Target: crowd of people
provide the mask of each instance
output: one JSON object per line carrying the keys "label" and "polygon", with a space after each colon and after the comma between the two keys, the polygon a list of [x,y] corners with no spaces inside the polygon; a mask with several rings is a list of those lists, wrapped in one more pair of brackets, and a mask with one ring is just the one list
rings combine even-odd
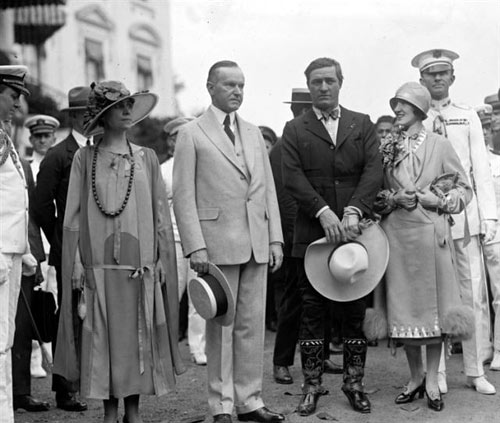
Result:
{"label": "crowd of people", "polygon": [[[484,367],[500,372],[500,93],[485,98],[485,104],[475,108],[451,101],[450,88],[455,80],[453,62],[460,57],[450,50],[435,49],[417,54],[411,62],[420,82],[406,82],[387,100],[395,116],[381,116],[374,125],[367,114],[345,109],[339,101],[344,76],[339,62],[330,58],[316,58],[305,68],[306,88],[292,88],[290,105],[293,115],[279,138],[270,127],[252,125],[237,113],[243,101],[245,77],[237,62],[218,61],[209,69],[206,85],[212,103],[201,116],[172,118],[164,127],[169,158],[161,164],[154,150],[136,145],[126,132],[154,110],[159,95],[148,92],[131,93],[120,81],[98,81],[69,90],[66,111],[71,127],[67,137],[57,143],[54,133],[61,123],[50,115],[37,115],[24,120],[34,150],[30,163],[19,155],[11,138],[11,122],[23,95],[30,95],[24,83],[28,68],[20,65],[0,66],[0,372],[0,422],[14,423],[14,410],[47,411],[51,405],[31,396],[31,376],[40,373],[40,352],[46,365],[53,359],[52,384],[57,407],[73,413],[88,410],[84,398],[103,400],[103,422],[118,422],[119,400],[124,400],[124,423],[141,423],[140,395],[162,395],[175,390],[177,376],[185,370],[179,350],[179,303],[185,291],[188,295],[188,344],[193,363],[207,367],[208,410],[215,423],[231,423],[234,411],[239,421],[282,422],[286,416],[267,407],[262,396],[265,327],[276,331],[272,372],[276,384],[293,384],[290,371],[298,345],[303,378],[301,397],[296,411],[301,417],[315,414],[320,398],[328,392],[323,385],[323,373],[343,374],[341,389],[354,412],[371,413],[371,404],[363,382],[368,347],[387,337],[392,352],[403,346],[408,361],[409,380],[394,403],[407,404],[425,395],[429,409],[441,412],[447,390],[446,357],[461,347],[467,384],[480,394],[493,395],[497,389],[486,379]],[[38,292],[53,292],[57,310]],[[331,354],[342,354],[342,363],[336,363]]]}

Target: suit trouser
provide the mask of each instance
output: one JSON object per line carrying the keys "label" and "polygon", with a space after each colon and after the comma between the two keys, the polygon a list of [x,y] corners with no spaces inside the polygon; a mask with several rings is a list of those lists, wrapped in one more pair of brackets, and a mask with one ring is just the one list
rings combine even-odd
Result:
{"label": "suit trouser", "polygon": [[207,321],[206,334],[207,369],[208,379],[208,403],[211,414],[215,415],[224,413],[231,414],[234,405],[238,413],[248,413],[264,406],[261,396],[263,371],[263,356],[265,327],[265,311],[267,264],[257,264],[252,256],[248,263],[241,265],[220,265],[219,267],[226,277],[231,287],[235,301],[235,315],[234,322],[228,326],[222,326],[211,320]]}
{"label": "suit trouser", "polygon": [[[190,351],[192,354],[205,353],[205,330],[206,322],[197,312],[189,296],[189,290],[188,292],[188,342]],[[186,259],[183,255],[181,244],[176,241],[176,251],[177,265],[178,283],[179,301],[180,301],[190,279],[196,277],[196,273],[190,268],[189,259]]]}
{"label": "suit trouser", "polygon": [[483,250],[486,268],[489,276],[489,280],[492,297],[492,304],[495,316],[493,333],[494,335],[494,349],[500,351],[500,242],[496,242],[496,243],[484,245]]}
{"label": "suit trouser", "polygon": [[472,236],[470,242],[465,248],[463,245],[463,239],[454,240],[457,262],[457,267],[459,278],[461,299],[463,304],[472,308],[475,322],[475,330],[470,340],[462,341],[463,351],[464,371],[467,376],[476,377],[484,375],[483,361],[491,351],[489,308],[486,281],[479,237],[480,236]]}
{"label": "suit trouser", "polygon": [[[16,328],[12,350],[12,368],[13,390],[13,395],[31,395],[31,379],[30,368],[33,334],[34,332],[30,316],[24,299],[21,292],[19,296],[16,316],[15,321]],[[22,276],[21,281],[21,288],[30,307],[31,307],[32,296],[35,279],[35,275],[31,276]]]}
{"label": "suit trouser", "polygon": [[[325,332],[330,330],[329,320],[330,309],[332,301],[324,297],[317,291],[313,288],[306,275],[304,267],[304,260],[300,259],[297,265],[298,281],[302,302],[302,311],[299,338],[301,340],[306,340],[325,339]],[[361,339],[365,339],[362,326],[365,315],[366,307],[365,299],[362,298],[357,300],[348,302],[333,302],[333,305],[339,311],[338,315],[343,317],[340,324],[341,333],[344,338]]]}
{"label": "suit trouser", "polygon": [[12,376],[11,349],[14,341],[15,327],[15,319],[18,301],[21,277],[22,265],[22,254],[8,254],[0,252],[7,263],[8,269],[8,280],[4,284],[0,285],[0,423],[14,423],[12,396]]}
{"label": "suit trouser", "polygon": [[278,308],[278,319],[273,358],[273,364],[283,366],[288,366],[293,365],[295,352],[299,334],[301,310],[302,310],[301,302],[301,298],[298,286],[297,267],[297,258],[289,257],[284,257],[283,263],[284,277],[284,288]]}
{"label": "suit trouser", "polygon": [[[52,391],[56,391],[56,400],[59,395],[63,397],[69,394],[75,394],[78,390],[78,385],[70,382],[60,375],[53,373],[52,378]],[[60,312],[62,301],[62,271],[61,266],[55,266],[56,271],[57,289],[58,304],[59,306],[56,315],[54,326],[52,329],[53,330],[52,343],[52,352],[54,358],[55,354],[57,341],[58,321],[59,323]]]}

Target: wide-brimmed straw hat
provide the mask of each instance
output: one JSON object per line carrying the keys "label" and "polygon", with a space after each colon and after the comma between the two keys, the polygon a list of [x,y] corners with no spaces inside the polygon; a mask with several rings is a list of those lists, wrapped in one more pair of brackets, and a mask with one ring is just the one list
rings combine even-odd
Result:
{"label": "wide-brimmed straw hat", "polygon": [[310,244],[306,250],[304,266],[307,277],[311,284],[320,294],[329,299],[341,302],[352,301],[364,297],[373,290],[380,281],[386,269],[389,257],[389,244],[385,234],[378,224],[373,223],[364,229],[359,237],[353,241],[335,244],[327,242],[325,237]]}
{"label": "wide-brimmed straw hat", "polygon": [[132,95],[124,84],[118,81],[104,81],[97,83],[93,82],[90,87],[91,90],[88,99],[84,120],[84,136],[90,136],[103,131],[100,123],[100,119],[106,111],[120,102],[129,99],[134,99],[134,105],[132,111],[132,123],[135,124],[146,118],[156,105],[158,100],[158,95],[146,91],[138,92]]}
{"label": "wide-brimmed straw hat", "polygon": [[209,268],[208,273],[190,280],[188,285],[189,295],[194,306],[200,316],[206,320],[213,320],[217,323],[223,326],[228,326],[234,321],[235,309],[234,297],[230,286],[226,278],[221,270],[215,265],[209,262]]}

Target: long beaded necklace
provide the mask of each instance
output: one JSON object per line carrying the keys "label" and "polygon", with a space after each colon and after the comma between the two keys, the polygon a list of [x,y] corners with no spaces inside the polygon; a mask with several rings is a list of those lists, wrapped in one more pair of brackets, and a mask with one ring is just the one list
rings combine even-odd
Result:
{"label": "long beaded necklace", "polygon": [[117,217],[122,213],[126,206],[128,202],[132,188],[133,184],[135,167],[135,161],[134,161],[132,148],[130,143],[127,139],[127,144],[129,149],[130,157],[130,173],[128,183],[127,191],[124,199],[122,204],[119,209],[110,212],[106,210],[103,205],[99,199],[96,186],[96,172],[97,158],[99,143],[95,146],[93,155],[92,164],[92,172],[91,176],[92,182],[92,190],[94,199],[100,211],[105,215],[109,217]]}

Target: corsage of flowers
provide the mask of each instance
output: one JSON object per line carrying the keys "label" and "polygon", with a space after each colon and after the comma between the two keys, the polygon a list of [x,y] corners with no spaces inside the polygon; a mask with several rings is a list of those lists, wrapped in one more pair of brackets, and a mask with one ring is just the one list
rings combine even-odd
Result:
{"label": "corsage of flowers", "polygon": [[404,158],[406,153],[406,149],[404,141],[405,137],[401,131],[396,131],[389,134],[382,140],[379,150],[382,156],[382,163],[384,170],[393,168]]}
{"label": "corsage of flowers", "polygon": [[97,83],[93,82],[90,87],[91,89],[87,104],[87,108],[84,117],[84,127],[90,122],[105,108],[119,99],[130,95],[130,91],[121,83],[117,81],[102,81],[104,82]]}

